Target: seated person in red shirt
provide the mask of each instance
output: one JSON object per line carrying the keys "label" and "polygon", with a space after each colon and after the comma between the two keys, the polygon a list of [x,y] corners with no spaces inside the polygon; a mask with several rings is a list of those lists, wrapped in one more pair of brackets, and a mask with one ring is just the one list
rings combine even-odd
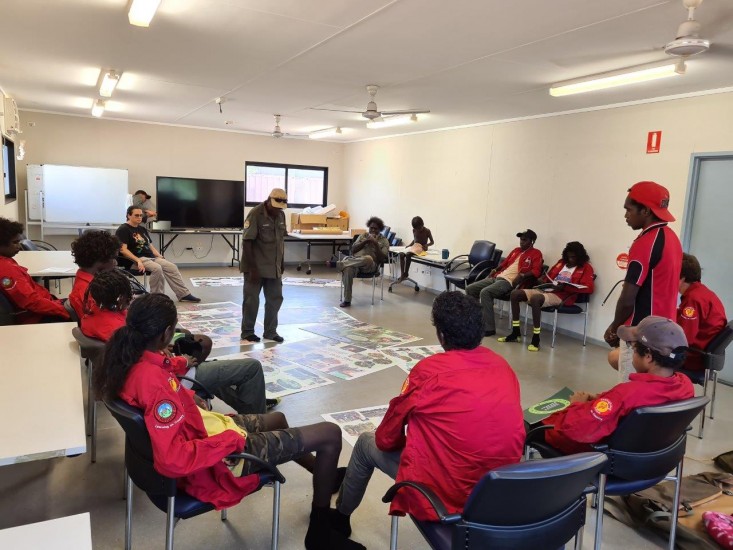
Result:
{"label": "seated person in red shirt", "polygon": [[[350,516],[360,504],[375,467],[398,481],[409,480],[422,483],[430,487],[446,505],[449,513],[461,512],[471,490],[483,474],[499,466],[519,462],[525,437],[518,380],[510,365],[498,354],[480,345],[483,334],[481,305],[475,299],[460,292],[444,292],[435,299],[432,310],[432,319],[440,343],[445,351],[417,362],[403,384],[400,395],[391,400],[386,415],[375,432],[361,433],[353,451],[332,517],[332,525],[346,536],[351,533]],[[401,515],[408,513],[421,520],[436,520],[436,515],[429,503],[418,492],[408,489],[399,493],[392,503],[390,513]]]}
{"label": "seated person in red shirt", "polygon": [[677,322],[685,332],[690,348],[683,369],[698,371],[704,370],[703,356],[694,350],[704,350],[710,342],[728,323],[724,306],[718,296],[701,282],[701,267],[696,257],[688,254],[683,254],[679,290],[682,299],[677,310]]}
{"label": "seated person in red shirt", "polygon": [[617,336],[633,346],[633,366],[636,372],[631,374],[628,382],[619,384],[607,391],[594,396],[585,392],[575,392],[570,398],[571,406],[544,419],[543,424],[555,426],[544,433],[545,441],[562,452],[568,454],[589,451],[592,444],[600,443],[613,433],[621,419],[636,408],[692,398],[694,394],[692,383],[685,375],[675,371],[683,365],[688,342],[681,328],[672,320],[657,316],[647,316],[636,326],[618,326]]}
{"label": "seated person in red shirt", "polygon": [[[532,310],[533,326],[533,336],[527,350],[535,352],[540,350],[541,313],[542,307],[552,307],[561,305],[566,298],[565,305],[569,306],[575,303],[577,294],[591,294],[594,289],[593,267],[589,262],[589,257],[583,245],[579,241],[568,242],[562,253],[562,257],[539,281],[541,285],[534,289],[519,289],[513,290],[510,296],[512,315],[512,331],[508,336],[498,338],[498,342],[519,342],[521,337],[520,324],[520,302],[528,302]],[[571,286],[568,282],[582,287]]]}
{"label": "seated person in red shirt", "polygon": [[116,331],[107,345],[103,365],[94,371],[94,384],[97,394],[105,399],[120,399],[132,406],[142,409],[152,445],[155,470],[163,475],[178,478],[178,489],[221,510],[235,505],[256,488],[259,482],[257,465],[240,461],[234,463],[225,457],[232,453],[245,452],[253,454],[274,465],[294,461],[313,473],[313,501],[304,547],[309,550],[365,548],[330,528],[329,503],[338,479],[337,465],[341,447],[341,430],[336,424],[326,422],[290,429],[284,415],[278,412],[261,415],[236,415],[230,417],[209,412],[197,407],[192,392],[176,382],[175,375],[186,369],[185,362],[169,357],[165,353],[178,320],[174,301],[162,294],[149,294],[136,299],[129,309],[125,326]]}
{"label": "seated person in red shirt", "polygon": [[81,320],[84,315],[83,301],[87,288],[97,272],[114,270],[117,264],[116,259],[120,252],[121,244],[117,237],[105,231],[97,230],[90,230],[85,232],[78,238],[71,243],[71,250],[75,262],[79,268],[76,273],[73,287],[68,299]]}
{"label": "seated person in red shirt", "polygon": [[70,317],[64,306],[62,301],[53,296],[48,290],[34,281],[28,274],[27,269],[19,265],[13,258],[21,249],[20,243],[23,239],[23,224],[0,217],[0,291],[18,311],[16,317],[19,324],[69,321]]}

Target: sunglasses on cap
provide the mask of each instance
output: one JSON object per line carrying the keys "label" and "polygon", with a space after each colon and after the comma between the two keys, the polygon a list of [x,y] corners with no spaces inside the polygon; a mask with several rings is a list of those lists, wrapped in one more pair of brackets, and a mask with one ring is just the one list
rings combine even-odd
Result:
{"label": "sunglasses on cap", "polygon": [[285,198],[278,198],[272,197],[272,200],[276,202],[285,204],[287,203],[287,199]]}

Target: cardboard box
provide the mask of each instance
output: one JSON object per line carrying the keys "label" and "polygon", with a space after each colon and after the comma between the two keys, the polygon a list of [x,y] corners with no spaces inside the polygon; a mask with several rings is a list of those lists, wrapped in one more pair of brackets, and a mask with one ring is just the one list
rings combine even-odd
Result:
{"label": "cardboard box", "polygon": [[327,226],[327,217],[324,215],[298,214],[294,213],[291,216],[291,230],[302,229],[312,229],[316,227],[323,227]]}
{"label": "cardboard box", "polygon": [[367,230],[362,228],[357,228],[359,229],[351,229],[351,231],[350,232],[352,237],[354,237],[356,236],[367,232]]}
{"label": "cardboard box", "polygon": [[318,227],[310,229],[300,229],[300,234],[311,234],[334,235],[339,235],[339,237],[343,233],[340,228],[336,227]]}
{"label": "cardboard box", "polygon": [[349,227],[349,218],[348,217],[344,218],[327,218],[327,227],[336,227],[343,231],[348,231]]}

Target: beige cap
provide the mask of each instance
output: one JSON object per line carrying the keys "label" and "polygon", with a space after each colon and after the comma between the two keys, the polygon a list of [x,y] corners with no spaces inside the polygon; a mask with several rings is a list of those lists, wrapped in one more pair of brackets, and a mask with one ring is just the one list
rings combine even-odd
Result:
{"label": "beige cap", "polygon": [[280,188],[273,188],[269,195],[270,203],[272,207],[277,208],[283,209],[287,208],[287,194],[285,190]]}

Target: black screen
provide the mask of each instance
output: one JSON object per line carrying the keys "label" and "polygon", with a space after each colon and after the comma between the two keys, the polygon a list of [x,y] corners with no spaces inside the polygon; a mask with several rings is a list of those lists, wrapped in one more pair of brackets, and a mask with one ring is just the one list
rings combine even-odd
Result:
{"label": "black screen", "polygon": [[157,219],[161,221],[170,221],[172,228],[242,228],[244,220],[244,182],[240,181],[169,177],[158,176],[156,185],[157,193]]}

